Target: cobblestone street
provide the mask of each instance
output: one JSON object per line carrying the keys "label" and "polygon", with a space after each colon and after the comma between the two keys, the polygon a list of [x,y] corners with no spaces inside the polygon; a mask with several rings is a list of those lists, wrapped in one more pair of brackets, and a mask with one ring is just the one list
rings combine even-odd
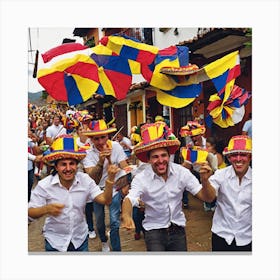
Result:
{"label": "cobblestone street", "polygon": [[[189,208],[183,210],[187,218],[187,227],[186,225],[188,252],[204,252],[211,251],[211,227],[213,212],[205,212],[203,208],[203,202],[195,198],[189,193]],[[44,239],[41,233],[45,218],[43,217],[29,224],[28,233],[28,247],[29,253],[36,252],[45,252],[44,247]],[[144,239],[142,234],[140,240],[134,240],[134,231],[128,231],[125,229],[120,229],[122,252],[145,252],[146,250]],[[94,239],[89,239],[89,252],[101,252],[101,243],[98,236]],[[108,213],[106,213],[106,222],[107,228],[109,231]]]}

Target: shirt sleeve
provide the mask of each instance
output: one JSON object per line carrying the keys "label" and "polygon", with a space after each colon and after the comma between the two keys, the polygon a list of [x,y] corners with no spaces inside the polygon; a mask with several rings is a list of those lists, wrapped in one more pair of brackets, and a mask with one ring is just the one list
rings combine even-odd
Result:
{"label": "shirt sleeve", "polygon": [[119,164],[122,161],[127,160],[127,157],[122,147],[118,142],[114,141],[113,140],[114,144],[114,152],[116,152],[118,156],[117,161]]}
{"label": "shirt sleeve", "polygon": [[47,204],[47,194],[43,187],[39,184],[32,190],[30,200],[28,204],[28,208],[36,208],[41,207]]}
{"label": "shirt sleeve", "polygon": [[185,187],[185,190],[189,191],[192,195],[196,195],[202,188],[202,186],[199,182],[197,178],[186,168],[182,167],[181,169],[180,167],[183,176],[180,176],[183,178],[182,181]]}
{"label": "shirt sleeve", "polygon": [[86,156],[81,162],[85,168],[87,168],[95,166],[97,163],[97,161],[95,161],[92,155],[92,151],[91,150],[87,150],[86,152],[87,154]]}
{"label": "shirt sleeve", "polygon": [[133,207],[139,207],[139,199],[143,193],[143,187],[141,183],[141,176],[135,176],[131,183],[131,188],[129,191],[128,195],[126,196],[131,202]]}
{"label": "shirt sleeve", "polygon": [[98,185],[97,186],[95,182],[88,174],[84,173],[85,177],[85,182],[89,187],[90,193],[89,197],[92,202],[99,194],[103,193],[103,192]]}
{"label": "shirt sleeve", "polygon": [[216,196],[218,193],[218,191],[221,185],[221,183],[224,179],[225,180],[224,170],[223,169],[221,170],[217,170],[211,177],[210,175],[209,181],[210,183],[214,188],[216,192]]}

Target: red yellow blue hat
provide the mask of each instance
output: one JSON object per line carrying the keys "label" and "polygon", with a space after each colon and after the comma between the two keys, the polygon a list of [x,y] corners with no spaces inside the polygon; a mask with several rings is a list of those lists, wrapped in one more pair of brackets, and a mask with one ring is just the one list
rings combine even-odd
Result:
{"label": "red yellow blue hat", "polygon": [[233,136],[230,140],[227,147],[224,149],[223,154],[225,155],[229,155],[235,153],[252,153],[252,140],[249,136],[245,135],[235,135],[237,136]]}
{"label": "red yellow blue hat", "polygon": [[193,136],[200,135],[205,133],[206,129],[204,125],[202,125],[196,121],[188,121],[186,125],[182,127],[181,126],[180,133],[181,137],[189,136]]}
{"label": "red yellow blue hat", "polygon": [[170,154],[174,154],[180,146],[180,141],[171,133],[169,129],[166,129],[166,125],[160,121],[156,123],[150,123],[146,124],[141,127],[141,138],[143,140],[134,147],[135,156],[143,162],[148,162],[148,158],[147,153],[152,150],[159,148],[167,148]]}
{"label": "red yellow blue hat", "polygon": [[106,124],[105,120],[101,119],[99,120],[91,121],[88,126],[88,130],[84,131],[83,134],[87,136],[92,136],[108,134],[112,132],[114,132],[118,130],[115,128],[108,128]]}
{"label": "red yellow blue hat", "polygon": [[52,162],[61,159],[75,159],[79,161],[86,157],[86,150],[84,149],[79,149],[79,148],[76,142],[76,138],[75,138],[71,135],[61,135],[61,136],[55,139],[50,148],[49,151],[44,153],[43,161],[51,163]]}

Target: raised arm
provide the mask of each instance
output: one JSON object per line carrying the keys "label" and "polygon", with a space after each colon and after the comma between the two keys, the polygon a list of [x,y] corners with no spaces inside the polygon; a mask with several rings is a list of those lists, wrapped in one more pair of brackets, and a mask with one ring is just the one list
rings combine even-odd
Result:
{"label": "raised arm", "polygon": [[200,178],[202,186],[202,188],[196,195],[196,197],[203,201],[210,202],[212,202],[216,197],[216,192],[213,186],[212,187],[208,179],[213,173],[212,168],[210,167],[208,162],[204,162],[206,163],[202,163],[200,169]]}

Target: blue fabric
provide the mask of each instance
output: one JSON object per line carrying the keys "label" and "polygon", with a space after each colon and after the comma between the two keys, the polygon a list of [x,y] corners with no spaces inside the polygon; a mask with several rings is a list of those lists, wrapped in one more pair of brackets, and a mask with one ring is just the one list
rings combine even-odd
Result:
{"label": "blue fabric", "polygon": [[[112,202],[109,207],[110,227],[110,238],[111,246],[113,251],[121,251],[120,237],[119,234],[120,220],[121,198],[121,192],[119,192],[112,198]],[[98,202],[93,202],[94,212],[96,220],[96,225],[99,237],[102,243],[103,242],[107,242],[108,239],[106,235],[105,214],[104,209],[104,205],[97,203]]]}
{"label": "blue fabric", "polygon": [[86,221],[88,225],[88,230],[90,231],[94,231],[93,218],[93,202],[90,202],[86,204],[85,213],[86,217]]}

